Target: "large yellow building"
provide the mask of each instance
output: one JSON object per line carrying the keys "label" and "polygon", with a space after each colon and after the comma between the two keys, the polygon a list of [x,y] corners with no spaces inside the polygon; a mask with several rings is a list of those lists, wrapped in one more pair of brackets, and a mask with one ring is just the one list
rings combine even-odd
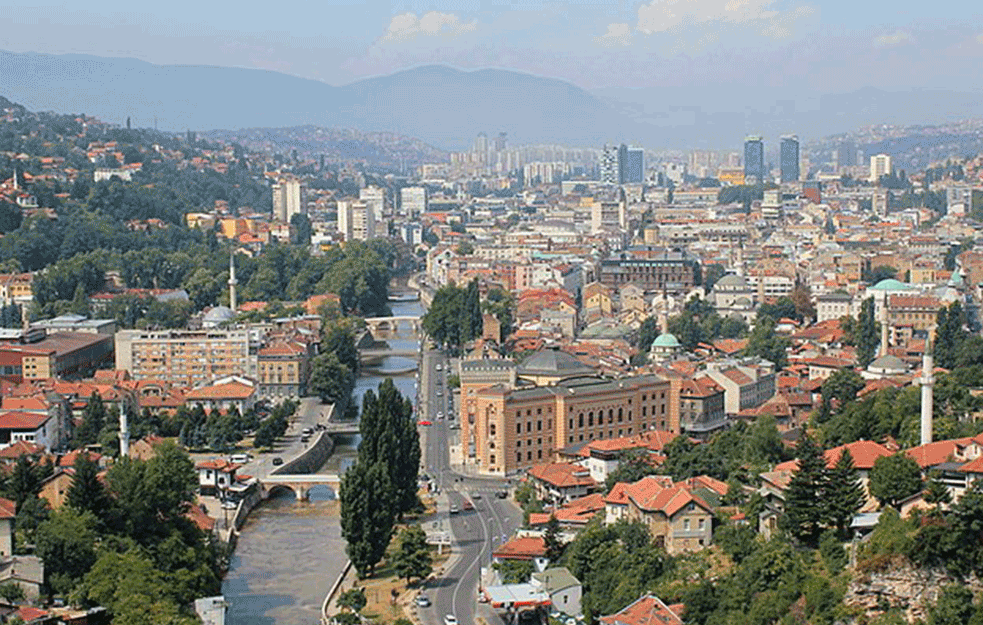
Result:
{"label": "large yellow building", "polygon": [[671,385],[667,379],[654,375],[609,379],[599,378],[594,370],[562,351],[545,350],[533,355],[517,367],[508,361],[462,361],[461,366],[461,412],[462,452],[465,462],[472,463],[483,473],[505,475],[551,460],[559,449],[591,441],[629,436],[651,429],[678,430],[678,417],[673,417]]}

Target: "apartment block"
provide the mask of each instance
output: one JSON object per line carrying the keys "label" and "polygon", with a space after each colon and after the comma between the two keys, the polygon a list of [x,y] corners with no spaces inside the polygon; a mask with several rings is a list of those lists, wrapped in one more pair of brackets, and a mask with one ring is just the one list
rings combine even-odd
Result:
{"label": "apartment block", "polygon": [[248,375],[254,367],[250,366],[249,332],[244,329],[219,330],[212,329],[195,331],[183,330],[146,331],[138,330],[122,330],[117,333],[115,342],[116,368],[129,371],[134,380],[155,379],[190,386],[198,386],[223,377]]}

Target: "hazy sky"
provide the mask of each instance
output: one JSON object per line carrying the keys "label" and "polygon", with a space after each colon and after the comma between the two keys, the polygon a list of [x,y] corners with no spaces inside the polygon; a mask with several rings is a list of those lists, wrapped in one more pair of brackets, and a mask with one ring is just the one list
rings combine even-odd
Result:
{"label": "hazy sky", "polygon": [[131,0],[91,0],[83,5],[56,0],[35,0],[25,7],[14,0],[0,12],[0,49],[17,52],[70,53],[132,57],[159,64],[201,64],[263,68],[339,84],[416,65],[441,62],[464,68],[499,67],[562,78],[584,87],[741,86],[788,87],[825,92],[849,90],[865,86],[900,88],[910,85],[978,90],[983,50],[983,11],[973,2],[946,3],[943,18],[936,4],[928,2],[848,2],[844,0],[653,0],[646,2],[578,0],[564,4],[519,0],[357,2],[353,0],[246,2],[172,0],[145,5]]}

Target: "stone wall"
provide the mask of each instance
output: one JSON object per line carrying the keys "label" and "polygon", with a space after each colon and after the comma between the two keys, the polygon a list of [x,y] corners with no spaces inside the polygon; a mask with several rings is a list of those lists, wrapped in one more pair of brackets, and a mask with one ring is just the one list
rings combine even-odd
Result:
{"label": "stone wall", "polygon": [[[855,573],[843,601],[846,605],[861,609],[868,619],[873,618],[882,613],[885,607],[899,608],[903,611],[907,622],[915,622],[919,619],[926,619],[926,609],[935,603],[944,586],[959,581],[947,574],[944,570],[936,568],[925,569],[912,566],[899,557],[881,570]],[[983,584],[974,576],[964,582],[967,587],[977,594],[983,589]]]}
{"label": "stone wall", "polygon": [[333,438],[327,431],[318,431],[308,447],[296,457],[273,469],[270,473],[275,475],[308,474],[316,473],[324,464],[333,451]]}

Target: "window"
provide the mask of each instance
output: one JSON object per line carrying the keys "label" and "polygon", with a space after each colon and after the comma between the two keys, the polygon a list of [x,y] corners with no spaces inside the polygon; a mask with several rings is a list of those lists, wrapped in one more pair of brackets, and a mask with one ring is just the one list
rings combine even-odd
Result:
{"label": "window", "polygon": [[532,460],[532,451],[528,451],[527,454],[527,460],[530,461]]}
{"label": "window", "polygon": [[519,440],[517,441],[516,442],[516,447],[520,447],[522,446],[522,442],[523,441]]}
{"label": "window", "polygon": [[581,414],[579,416],[579,427],[583,427],[584,425],[584,416],[585,415]]}
{"label": "window", "polygon": [[573,429],[574,425],[574,421],[571,417],[571,419],[569,419],[569,424],[568,428],[571,429]]}
{"label": "window", "polygon": [[516,432],[517,434],[521,434],[522,427],[521,423],[517,423],[516,426]]}
{"label": "window", "polygon": [[684,519],[684,531],[689,531],[690,529],[690,520],[688,519]]}
{"label": "window", "polygon": [[517,452],[516,455],[516,462],[521,464],[522,456],[521,452]]}
{"label": "window", "polygon": [[495,465],[496,463],[496,457],[493,453],[489,458],[489,464],[491,465]]}
{"label": "window", "polygon": [[526,424],[527,426],[526,431],[528,433],[532,431],[532,422],[530,421]]}
{"label": "window", "polygon": [[537,431],[541,431],[542,429],[542,420],[538,420],[537,423]]}
{"label": "window", "polygon": [[700,518],[698,522],[698,526],[700,530],[704,530],[705,528],[705,519]]}

